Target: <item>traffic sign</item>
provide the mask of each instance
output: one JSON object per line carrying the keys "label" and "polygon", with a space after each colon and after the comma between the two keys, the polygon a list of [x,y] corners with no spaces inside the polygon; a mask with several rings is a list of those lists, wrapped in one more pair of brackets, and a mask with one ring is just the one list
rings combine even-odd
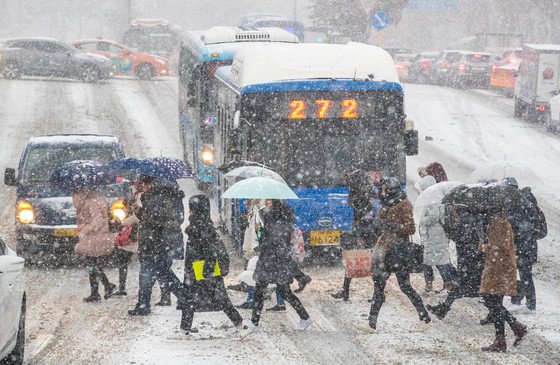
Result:
{"label": "traffic sign", "polygon": [[390,20],[389,16],[386,12],[382,11],[380,11],[373,14],[372,15],[370,21],[373,28],[379,31],[385,28],[390,24]]}

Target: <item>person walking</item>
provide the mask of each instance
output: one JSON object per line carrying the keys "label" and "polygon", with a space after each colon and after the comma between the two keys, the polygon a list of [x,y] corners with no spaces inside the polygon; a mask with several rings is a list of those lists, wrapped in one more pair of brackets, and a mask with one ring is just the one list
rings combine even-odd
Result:
{"label": "person walking", "polygon": [[259,257],[254,274],[254,278],[256,282],[254,303],[253,304],[251,321],[246,323],[245,328],[249,333],[255,331],[258,327],[263,306],[265,290],[269,284],[275,284],[283,298],[295,309],[300,318],[297,330],[305,330],[313,323],[309,315],[301,302],[291,290],[290,286],[293,281],[292,264],[292,258],[290,254],[290,240],[292,233],[294,221],[293,209],[285,203],[279,200],[273,200],[269,211],[264,214],[262,233],[257,250]]}
{"label": "person walking", "polygon": [[[378,232],[374,227],[375,209],[373,204],[373,200],[376,196],[375,187],[370,178],[364,170],[359,169],[355,171],[349,176],[348,183],[349,190],[348,199],[348,203],[353,209],[354,213],[352,227],[352,235],[343,248],[345,250],[367,249],[372,247],[378,237]],[[330,295],[336,299],[349,300],[349,292],[352,279],[345,275],[343,283],[342,290]]]}
{"label": "person walking", "polygon": [[480,288],[479,292],[483,297],[495,327],[495,340],[491,345],[482,348],[482,351],[493,352],[505,352],[507,348],[504,322],[508,322],[516,337],[514,347],[519,344],[527,332],[526,326],[517,321],[503,305],[503,296],[514,296],[517,291],[517,268],[514,243],[514,233],[505,213],[500,212],[493,215],[490,219],[486,233],[487,241],[479,243],[479,249],[485,256]]}
{"label": "person walking", "polygon": [[[377,328],[377,321],[380,310],[385,300],[385,287],[391,273],[387,271],[384,263],[386,254],[390,246],[403,241],[408,241],[410,235],[414,234],[415,228],[412,206],[398,180],[392,177],[382,178],[380,195],[382,205],[378,215],[378,224],[381,230],[381,235],[374,246],[372,254],[372,271],[374,283],[374,293],[369,315],[368,324],[358,324],[358,328],[367,332],[374,332]],[[424,332],[431,326],[431,320],[418,293],[413,289],[410,283],[410,272],[403,270],[396,273],[397,281],[400,289],[409,299],[416,309],[421,321],[415,331]]]}
{"label": "person walking", "polygon": [[128,315],[147,315],[151,313],[150,303],[153,285],[157,279],[166,284],[169,291],[181,301],[183,297],[182,283],[171,269],[172,260],[169,251],[174,248],[171,238],[181,224],[180,218],[175,214],[174,205],[180,190],[175,186],[170,185],[158,181],[154,178],[149,176],[141,176],[140,180],[143,185],[143,192],[141,198],[142,206],[138,213],[139,222],[138,227],[138,253],[140,264],[138,302],[134,308],[128,311]]}
{"label": "person walking", "polygon": [[[232,303],[227,294],[223,277],[228,275],[230,259],[223,242],[219,237],[214,227],[210,214],[210,201],[206,195],[197,195],[189,198],[189,224],[185,232],[188,237],[185,255],[185,276],[184,280],[185,300],[181,305],[182,314],[180,327],[186,334],[199,332],[192,325],[195,312],[214,311],[223,311],[235,325],[240,328],[243,321],[241,316]],[[203,260],[203,278],[196,279],[195,266]],[[215,265],[218,265],[220,273],[216,275]]]}
{"label": "person walking", "polygon": [[88,297],[84,298],[84,302],[97,302],[101,300],[99,292],[99,281],[104,285],[104,298],[107,299],[111,297],[117,286],[110,283],[106,275],[103,270],[104,260],[107,256],[111,254],[114,248],[114,239],[109,228],[109,208],[105,197],[93,189],[89,190],[84,189],[72,192],[72,198],[76,211],[78,238],[78,242],[74,249],[76,254],[86,256],[87,262],[89,269],[89,277],[91,293]]}

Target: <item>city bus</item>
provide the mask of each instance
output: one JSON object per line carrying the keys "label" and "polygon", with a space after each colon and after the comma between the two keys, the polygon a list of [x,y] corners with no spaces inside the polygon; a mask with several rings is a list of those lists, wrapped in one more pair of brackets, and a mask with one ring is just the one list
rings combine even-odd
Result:
{"label": "city bus", "polygon": [[258,14],[256,15],[250,15],[242,17],[239,21],[238,24],[239,27],[274,27],[283,29],[297,36],[299,41],[299,42],[303,43],[305,40],[305,29],[303,23],[299,21],[287,19],[276,15],[270,15]]}
{"label": "city bus", "polygon": [[198,185],[203,191],[212,186],[214,177],[213,138],[213,127],[215,120],[215,112],[210,102],[214,72],[220,66],[232,64],[235,51],[244,44],[277,42],[292,43],[297,42],[297,38],[293,34],[277,28],[242,29],[235,27],[213,27],[206,30],[193,31],[187,32],[182,42],[179,60],[179,76],[178,80],[180,136],[183,147],[184,160],[189,162],[195,172]]}
{"label": "city bus", "polygon": [[[406,156],[418,154],[418,134],[404,113],[403,92],[391,55],[380,48],[359,43],[342,44],[308,44],[247,46],[237,52],[232,66],[220,67],[216,73],[216,104],[217,116],[214,131],[214,157],[218,165],[239,159],[258,162],[279,173],[300,199],[287,201],[295,210],[297,227],[303,231],[308,246],[314,250],[331,251],[349,237],[354,213],[348,204],[347,173],[358,169],[380,172],[384,176],[393,176],[406,183]],[[231,233],[240,230],[236,227],[242,223],[239,204],[230,204],[219,196],[228,188],[228,181],[218,177],[215,181],[214,197],[220,204],[220,218],[224,227]]]}

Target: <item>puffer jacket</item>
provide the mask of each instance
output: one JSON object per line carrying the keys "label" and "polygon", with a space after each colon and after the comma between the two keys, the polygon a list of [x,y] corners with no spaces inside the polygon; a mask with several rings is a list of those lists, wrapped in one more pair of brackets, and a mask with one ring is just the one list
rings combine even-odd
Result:
{"label": "puffer jacket", "polygon": [[424,247],[424,264],[430,266],[446,265],[450,264],[449,245],[449,240],[441,224],[441,221],[444,215],[444,211],[445,207],[439,203],[433,203],[426,206],[419,222],[419,228],[420,242]]}

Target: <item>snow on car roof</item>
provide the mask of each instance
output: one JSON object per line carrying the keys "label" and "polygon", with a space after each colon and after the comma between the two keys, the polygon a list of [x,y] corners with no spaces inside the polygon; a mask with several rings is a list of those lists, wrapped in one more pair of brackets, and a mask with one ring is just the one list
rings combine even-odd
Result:
{"label": "snow on car roof", "polygon": [[236,54],[232,67],[231,82],[236,88],[242,88],[248,85],[261,84],[279,81],[311,79],[368,79],[373,75],[372,80],[398,83],[399,81],[394,62],[389,53],[381,48],[360,43],[351,42],[345,45],[335,44],[275,44],[249,45],[242,47]]}
{"label": "snow on car roof", "polygon": [[41,145],[64,144],[100,144],[111,145],[119,143],[118,138],[113,136],[89,135],[51,135],[47,136],[31,137],[28,144],[35,145]]}
{"label": "snow on car roof", "polygon": [[539,51],[560,51],[560,45],[552,44],[524,44],[523,47],[528,48]]}

